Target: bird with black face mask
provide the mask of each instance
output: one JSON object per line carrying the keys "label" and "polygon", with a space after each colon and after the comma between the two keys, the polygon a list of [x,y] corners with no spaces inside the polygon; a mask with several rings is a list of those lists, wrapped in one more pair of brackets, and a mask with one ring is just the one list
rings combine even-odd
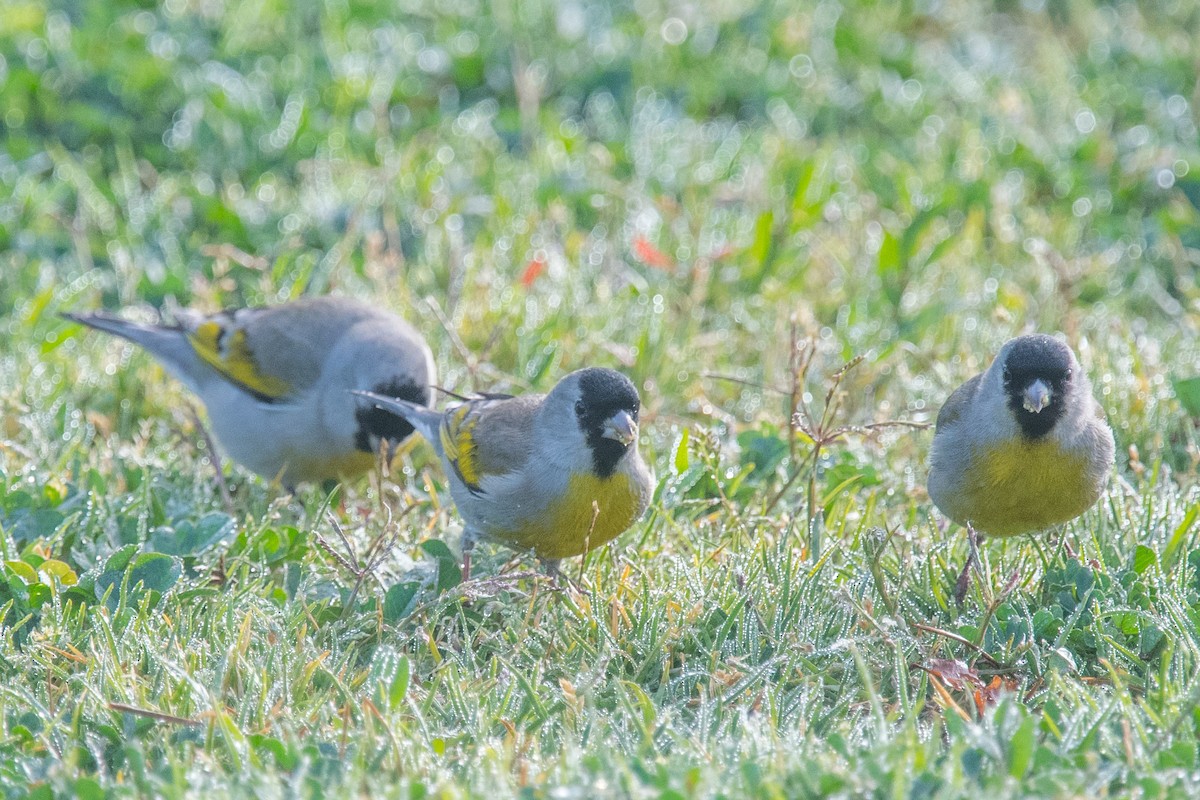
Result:
{"label": "bird with black face mask", "polygon": [[610,369],[588,368],[564,376],[548,395],[501,396],[489,395],[471,399],[440,413],[403,400],[366,392],[354,392],[375,402],[377,407],[406,419],[435,447],[448,476],[451,494],[464,521],[463,552],[464,577],[469,577],[471,550],[479,538],[492,539],[514,549],[532,551],[552,573],[563,558],[582,554],[615,538],[641,516],[649,501],[654,480],[637,447],[640,398],[631,380]]}
{"label": "bird with black face mask", "polygon": [[1115,456],[1114,437],[1071,348],[1052,336],[1033,334],[1018,337],[1007,342],[989,368],[954,390],[939,413],[931,452],[928,491],[935,505],[951,519],[968,528],[973,552],[958,582],[959,599],[965,593],[967,572],[975,553],[975,532],[1002,537],[1040,530],[1066,522],[1082,514],[1097,501],[1107,481]]}

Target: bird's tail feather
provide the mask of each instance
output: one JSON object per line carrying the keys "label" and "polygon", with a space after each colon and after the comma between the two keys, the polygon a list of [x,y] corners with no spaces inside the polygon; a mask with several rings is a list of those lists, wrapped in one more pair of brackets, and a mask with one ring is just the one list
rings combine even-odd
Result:
{"label": "bird's tail feather", "polygon": [[441,453],[441,449],[439,431],[443,417],[442,413],[403,399],[389,397],[368,391],[351,390],[351,393],[372,402],[376,407],[405,418],[428,441]]}
{"label": "bird's tail feather", "polygon": [[178,379],[193,390],[197,390],[201,377],[209,372],[192,347],[185,332],[177,327],[139,323],[101,312],[73,313],[62,313],[65,318],[90,327],[123,338],[144,348]]}

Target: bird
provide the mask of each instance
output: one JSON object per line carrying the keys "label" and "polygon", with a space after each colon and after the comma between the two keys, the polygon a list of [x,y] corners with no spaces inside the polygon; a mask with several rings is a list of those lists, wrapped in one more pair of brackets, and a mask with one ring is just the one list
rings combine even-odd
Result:
{"label": "bird", "polygon": [[165,369],[198,396],[206,408],[212,433],[227,457],[268,481],[278,478],[290,493],[300,484],[353,477],[372,468],[382,451],[389,460],[396,446],[412,433],[412,425],[349,394],[352,389],[372,390],[427,405],[432,399],[432,386],[436,381],[433,354],[423,336],[401,317],[365,302],[341,296],[315,296],[272,306],[232,309],[209,314],[189,309],[179,310],[171,324],[144,324],[102,312],[63,314],[70,320],[123,338],[147,350]]}
{"label": "bird", "polygon": [[1072,350],[1060,339],[1044,334],[1027,334],[1007,341],[986,371],[976,375],[954,390],[938,413],[930,457],[928,492],[935,506],[950,519],[967,528],[972,551],[958,581],[957,598],[961,604],[967,585],[969,567],[976,557],[978,534],[1003,538],[1050,528],[1077,518],[1096,503],[1105,488],[1115,457],[1115,439],[1089,382]]}
{"label": "bird", "polygon": [[532,551],[551,575],[556,575],[560,559],[580,555],[609,542],[630,527],[648,507],[654,479],[638,448],[640,397],[631,379],[612,369],[590,367],[566,374],[547,395],[479,395],[439,412],[408,401],[371,392],[355,392],[412,424],[437,452],[447,475],[451,495],[463,521],[463,580],[469,579],[472,550],[479,539],[491,539],[516,550]]}

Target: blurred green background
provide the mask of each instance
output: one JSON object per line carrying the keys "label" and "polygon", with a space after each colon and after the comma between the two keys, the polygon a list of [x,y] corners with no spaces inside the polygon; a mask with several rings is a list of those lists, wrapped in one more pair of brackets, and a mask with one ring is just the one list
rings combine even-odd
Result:
{"label": "blurred green background", "polygon": [[[553,360],[556,372],[610,354],[659,387],[672,412],[711,390],[727,405],[731,387],[698,387],[697,373],[730,369],[740,378],[778,384],[786,363],[789,322],[836,345],[840,356],[911,349],[888,366],[917,373],[888,403],[910,410],[944,394],[956,357],[979,369],[1001,341],[1028,327],[1065,331],[1075,344],[1122,335],[1104,354],[1121,373],[1137,367],[1146,346],[1195,339],[1197,212],[1195,65],[1192,4],[1082,3],[643,4],[427,3],[117,3],[100,4],[10,3],[3,15],[0,310],[28,320],[40,310],[174,301],[216,308],[334,290],[372,297],[405,311],[432,299],[467,349],[504,372],[538,384]],[[464,357],[444,349],[439,355],[452,377]]]}
{"label": "blurred green background", "polygon": [[[1184,793],[1197,764],[1193,680],[1200,650],[1196,543],[1200,343],[1199,5],[1191,2],[1032,0],[896,2],[312,2],[192,0],[93,3],[4,1],[0,19],[0,509],[6,567],[4,668],[17,678],[0,690],[0,783],[6,791],[183,793],[190,780],[224,794],[279,791],[294,778],[310,797],[339,787],[408,797],[499,795],[749,796],[1031,794]],[[585,560],[589,602],[513,587],[479,609],[418,568],[446,558],[436,470],[418,446],[397,475],[398,491],[423,500],[397,556],[362,590],[314,545],[325,525],[315,493],[298,509],[235,469],[233,513],[224,513],[182,392],[146,356],[62,321],[56,311],[254,305],[335,290],[401,311],[430,337],[445,387],[540,391],[579,365],[617,366],[639,382],[647,410],[643,446],[662,480],[651,515],[614,548]],[[1070,531],[1079,558],[1046,559],[1030,540],[997,545],[986,583],[962,610],[946,597],[965,552],[959,531],[938,526],[923,491],[929,433],[896,427],[868,437],[853,427],[822,452],[788,424],[793,392],[819,416],[837,368],[863,355],[838,383],[830,425],[931,421],[949,390],[985,366],[1005,339],[1031,329],[1064,332],[1092,378],[1120,445],[1111,495]],[[929,684],[951,657],[983,667],[982,646],[1020,686],[998,709],[953,682],[967,722]],[[202,722],[157,744],[155,723],[106,704],[151,706]],[[384,496],[366,483],[348,488],[351,517],[368,538],[384,524],[364,510]],[[811,520],[825,530],[826,558],[814,563]],[[50,558],[88,585],[68,592]],[[1012,596],[1000,592],[1015,567],[1023,579]],[[957,631],[973,648],[918,628]],[[284,666],[271,641],[296,645]],[[212,588],[214,569],[237,589]]]}

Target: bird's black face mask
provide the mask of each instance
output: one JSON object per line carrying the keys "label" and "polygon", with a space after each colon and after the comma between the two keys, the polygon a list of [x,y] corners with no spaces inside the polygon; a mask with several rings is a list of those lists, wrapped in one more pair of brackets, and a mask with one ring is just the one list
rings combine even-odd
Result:
{"label": "bird's black face mask", "polygon": [[640,400],[636,388],[628,378],[612,370],[594,368],[584,370],[580,377],[579,384],[581,396],[575,405],[575,411],[592,453],[594,471],[600,478],[607,478],[615,472],[620,460],[632,445],[617,440],[606,435],[606,424],[620,412],[625,412],[633,422],[637,424],[640,405]]}
{"label": "bird's black face mask", "polygon": [[1024,337],[1017,341],[1007,355],[1003,373],[1003,386],[1008,405],[1026,438],[1039,439],[1051,431],[1064,414],[1067,394],[1072,376],[1072,360],[1070,352],[1063,343],[1049,336],[1039,335]]}

